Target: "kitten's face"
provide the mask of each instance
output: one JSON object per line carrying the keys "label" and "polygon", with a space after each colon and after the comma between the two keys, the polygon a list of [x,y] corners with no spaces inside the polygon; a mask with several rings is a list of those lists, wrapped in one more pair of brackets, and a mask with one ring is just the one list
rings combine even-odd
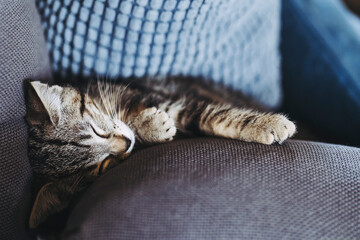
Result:
{"label": "kitten's face", "polygon": [[121,158],[126,157],[131,151],[135,142],[134,134],[126,124],[120,120],[108,104],[103,104],[101,98],[96,97],[92,97],[87,94],[81,94],[75,88],[55,86],[50,87],[37,81],[25,84],[27,107],[27,114],[26,118],[30,126],[29,145],[29,154],[34,169],[38,174],[56,176],[70,174],[82,168],[90,166],[101,162],[110,156],[115,156]]}

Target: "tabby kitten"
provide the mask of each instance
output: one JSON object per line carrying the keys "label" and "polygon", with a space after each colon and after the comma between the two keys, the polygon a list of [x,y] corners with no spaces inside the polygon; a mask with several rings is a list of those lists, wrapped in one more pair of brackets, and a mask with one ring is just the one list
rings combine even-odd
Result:
{"label": "tabby kitten", "polygon": [[253,110],[254,103],[218,85],[211,86],[198,79],[174,77],[164,79],[144,79],[126,83],[103,82],[91,83],[85,88],[66,86],[49,85],[34,81],[26,81],[24,85],[27,107],[26,119],[29,126],[29,155],[34,172],[41,177],[47,179],[47,183],[40,189],[34,204],[29,223],[31,228],[35,228],[49,216],[67,207],[73,195],[81,191],[99,175],[122,159],[130,154],[136,143],[144,145],[172,141],[177,131],[190,134],[217,136],[264,144],[281,143],[295,133],[296,129],[295,125],[281,114],[263,113]]}

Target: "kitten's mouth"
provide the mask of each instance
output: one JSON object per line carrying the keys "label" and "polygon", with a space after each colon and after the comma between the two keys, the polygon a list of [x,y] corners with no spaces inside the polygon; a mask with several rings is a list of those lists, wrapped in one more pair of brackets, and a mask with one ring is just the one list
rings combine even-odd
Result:
{"label": "kitten's mouth", "polygon": [[110,154],[109,157],[112,158],[119,160],[122,160],[126,158],[130,155],[131,152],[124,152],[126,153],[118,154]]}
{"label": "kitten's mouth", "polygon": [[99,163],[98,171],[97,175],[101,175],[109,169],[117,165],[123,160],[131,154],[129,153],[124,153],[126,154],[119,155],[113,156],[115,155],[111,155],[104,160]]}
{"label": "kitten's mouth", "polygon": [[106,170],[109,166],[111,162],[111,161],[115,161],[111,158],[107,158],[109,159],[106,159],[100,163],[99,172],[98,170],[98,175],[102,175]]}

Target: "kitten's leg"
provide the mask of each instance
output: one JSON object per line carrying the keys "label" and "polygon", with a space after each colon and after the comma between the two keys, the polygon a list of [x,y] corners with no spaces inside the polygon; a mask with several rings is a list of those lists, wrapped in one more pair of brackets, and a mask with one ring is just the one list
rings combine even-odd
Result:
{"label": "kitten's leg", "polygon": [[218,136],[222,136],[235,139],[238,139],[249,142],[256,142],[264,144],[271,144],[275,142],[281,143],[293,135],[296,131],[295,125],[284,116],[280,114],[262,113],[244,109],[232,108],[223,108],[221,107],[212,111],[214,113],[211,113],[211,106],[207,108],[208,112],[207,120],[205,114],[201,117],[200,122],[201,126],[200,127],[203,131],[209,134],[214,134]]}
{"label": "kitten's leg", "polygon": [[134,131],[137,140],[143,144],[159,143],[164,142],[171,141],[176,133],[176,129],[174,121],[166,112],[159,110],[155,107],[150,107],[152,108],[147,108],[141,111],[134,117],[133,117],[129,123],[130,128]]}
{"label": "kitten's leg", "polygon": [[264,113],[260,113],[247,109],[235,108],[229,105],[214,104],[207,101],[192,101],[182,100],[165,107],[171,117],[175,118],[177,129],[187,132],[192,132],[199,131],[208,135],[212,135],[241,140],[249,142],[256,142],[266,144],[271,144],[275,142],[281,143],[285,140],[293,135],[296,131],[295,125],[284,116],[279,114]]}

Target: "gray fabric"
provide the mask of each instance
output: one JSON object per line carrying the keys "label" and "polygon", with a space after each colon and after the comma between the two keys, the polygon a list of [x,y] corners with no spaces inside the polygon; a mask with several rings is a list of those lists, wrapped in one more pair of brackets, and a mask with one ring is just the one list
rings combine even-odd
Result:
{"label": "gray fabric", "polygon": [[30,191],[31,171],[27,156],[27,127],[23,118],[25,114],[25,107],[22,88],[22,83],[25,78],[50,79],[50,72],[49,59],[46,50],[45,42],[40,24],[40,20],[33,1],[23,0],[0,0],[0,119],[0,197],[0,239],[25,239],[31,237],[27,229],[27,222],[30,206]]}
{"label": "gray fabric", "polygon": [[28,235],[26,225],[30,207],[31,195],[30,197],[31,169],[27,157],[27,127],[24,123],[23,119],[14,119],[13,121],[0,124],[0,140],[1,144],[0,151],[0,184],[0,194],[1,198],[0,203],[0,224],[1,228],[0,235],[0,239],[26,239],[27,235]]}
{"label": "gray fabric", "polygon": [[213,138],[198,138],[190,140],[182,140],[145,149],[138,152],[96,181],[81,198],[70,215],[64,235],[64,239],[321,239],[353,239],[360,236],[360,149],[335,145],[297,141],[289,141],[281,145],[267,146]]}

